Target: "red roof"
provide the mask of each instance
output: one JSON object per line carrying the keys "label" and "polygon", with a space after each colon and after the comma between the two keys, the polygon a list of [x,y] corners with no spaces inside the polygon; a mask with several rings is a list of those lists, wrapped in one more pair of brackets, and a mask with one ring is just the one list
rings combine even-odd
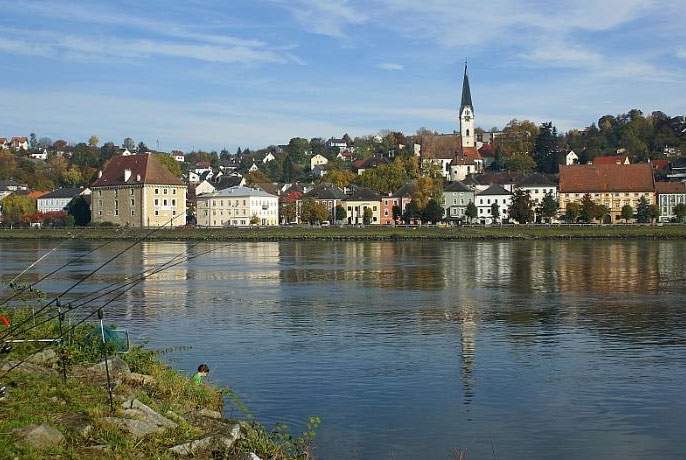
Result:
{"label": "red roof", "polygon": [[629,158],[625,155],[618,155],[616,156],[598,156],[593,159],[593,164],[596,165],[623,164],[625,164]]}
{"label": "red roof", "polygon": [[682,182],[656,182],[656,190],[657,194],[686,194],[686,183]]}
{"label": "red roof", "polygon": [[28,197],[32,199],[37,199],[41,197],[50,193],[52,192],[48,190],[49,191],[33,191],[28,194]]}
{"label": "red roof", "polygon": [[669,160],[663,159],[652,160],[652,165],[654,170],[659,171],[665,170],[669,168]]}
{"label": "red roof", "polygon": [[367,160],[361,159],[353,162],[352,166],[356,169],[359,169],[363,167],[366,161]]}
{"label": "red roof", "polygon": [[12,137],[12,142],[19,142],[24,143],[22,142],[27,142],[27,138],[25,137]]}
{"label": "red roof", "polygon": [[305,194],[299,191],[295,190],[287,193],[281,197],[281,202],[284,203],[289,203],[294,202],[300,198]]}
{"label": "red roof", "polygon": [[603,165],[584,165],[560,166],[560,193],[589,193],[612,192],[652,192],[656,189],[651,166],[646,163],[629,165],[619,165],[615,164]]}
{"label": "red roof", "polygon": [[[102,186],[125,185],[144,184],[167,185],[178,185],[183,186],[184,184],[177,178],[164,166],[150,154],[141,154],[126,156],[121,155],[112,158],[106,163],[101,175],[92,186],[95,187]],[[130,176],[126,178],[126,171],[130,170]]]}
{"label": "red roof", "polygon": [[492,145],[490,144],[484,144],[478,151],[481,156],[484,157],[488,157],[495,156],[495,151]]}

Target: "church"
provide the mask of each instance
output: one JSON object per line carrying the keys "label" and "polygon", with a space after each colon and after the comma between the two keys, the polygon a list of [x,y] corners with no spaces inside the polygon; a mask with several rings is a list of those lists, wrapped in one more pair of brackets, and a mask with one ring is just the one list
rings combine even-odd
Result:
{"label": "church", "polygon": [[474,109],[472,101],[467,64],[465,62],[459,118],[460,129],[459,133],[436,135],[424,135],[420,141],[422,159],[423,163],[432,163],[439,167],[443,176],[447,179],[453,181],[459,181],[465,179],[468,175],[483,172],[483,159],[478,150],[480,143],[477,138]]}

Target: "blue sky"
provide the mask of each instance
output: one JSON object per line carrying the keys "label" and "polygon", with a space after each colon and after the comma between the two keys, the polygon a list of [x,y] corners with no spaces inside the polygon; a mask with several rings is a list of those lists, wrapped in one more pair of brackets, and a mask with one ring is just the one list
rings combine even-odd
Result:
{"label": "blue sky", "polygon": [[494,0],[483,3],[461,0],[239,0],[0,1],[3,23],[0,33],[0,136],[36,134],[73,141],[85,140],[92,134],[119,144],[126,137],[168,150],[255,148],[288,141],[291,137],[366,135],[390,128],[409,134],[424,126],[444,133],[456,129],[463,61],[468,57],[477,124],[485,128],[501,127],[512,118],[551,121],[561,130],[585,126],[605,113],[616,114],[636,107],[646,112],[661,110],[672,115],[686,113],[686,9],[681,1],[621,0]]}

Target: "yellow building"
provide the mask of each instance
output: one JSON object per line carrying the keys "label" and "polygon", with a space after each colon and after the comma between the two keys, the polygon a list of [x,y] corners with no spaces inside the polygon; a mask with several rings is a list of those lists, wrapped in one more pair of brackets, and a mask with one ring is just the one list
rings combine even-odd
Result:
{"label": "yellow building", "polygon": [[110,222],[122,226],[138,227],[181,226],[186,224],[186,185],[177,178],[150,154],[118,156],[111,159],[106,163],[97,180],[91,185],[91,216],[94,223]]}
{"label": "yellow building", "polygon": [[606,206],[610,211],[609,223],[620,222],[622,207],[629,204],[635,211],[642,196],[651,205],[655,203],[655,185],[651,165],[646,163],[632,165],[616,164],[560,166],[559,205],[560,215],[564,215],[568,204],[574,202],[580,202],[585,194],[589,194],[595,204]]}
{"label": "yellow building", "polygon": [[[377,193],[371,190],[364,188],[359,188],[349,197],[345,201],[345,208],[347,212],[347,224],[363,224],[380,225],[381,221],[381,196]],[[364,214],[366,209],[371,210],[370,220],[367,222],[364,221]]]}

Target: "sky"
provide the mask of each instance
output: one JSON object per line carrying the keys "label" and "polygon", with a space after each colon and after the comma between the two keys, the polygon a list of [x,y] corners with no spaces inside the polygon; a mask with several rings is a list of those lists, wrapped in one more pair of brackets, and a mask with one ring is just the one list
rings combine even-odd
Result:
{"label": "sky", "polygon": [[477,126],[503,128],[511,118],[553,122],[561,131],[587,126],[605,114],[618,114],[636,108],[648,113],[658,109],[672,116],[686,114],[686,10],[682,0],[493,0],[486,2],[459,0],[105,0],[72,1],[0,0],[3,23],[0,35],[0,137],[35,134],[77,143],[93,135],[120,145],[126,136],[164,150],[234,150],[239,146],[253,149],[286,142],[293,137],[363,136],[389,128],[411,134],[423,126],[443,133],[457,130],[463,67],[467,58]]}

